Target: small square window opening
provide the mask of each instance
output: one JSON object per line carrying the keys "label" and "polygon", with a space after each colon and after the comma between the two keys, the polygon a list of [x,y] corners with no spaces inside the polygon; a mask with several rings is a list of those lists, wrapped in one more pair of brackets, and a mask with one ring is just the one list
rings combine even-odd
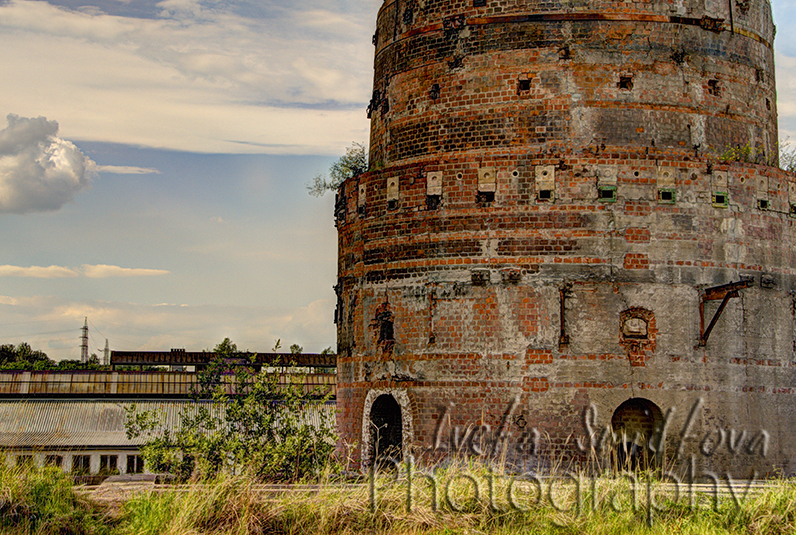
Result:
{"label": "small square window opening", "polygon": [[622,90],[626,90],[629,91],[633,89],[633,76],[629,75],[621,75],[617,87]]}
{"label": "small square window opening", "polygon": [[616,186],[598,186],[598,200],[601,202],[615,202],[617,198],[617,193]]}
{"label": "small square window opening", "polygon": [[676,200],[676,193],[674,189],[663,188],[658,190],[658,202],[661,204],[674,204]]}
{"label": "small square window opening", "polygon": [[718,80],[714,79],[709,80],[707,85],[708,93],[714,96],[719,97],[721,92],[720,86]]}

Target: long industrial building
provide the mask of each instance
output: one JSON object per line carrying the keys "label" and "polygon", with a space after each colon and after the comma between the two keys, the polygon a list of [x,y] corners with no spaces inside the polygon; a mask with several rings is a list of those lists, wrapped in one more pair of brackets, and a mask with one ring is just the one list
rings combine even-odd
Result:
{"label": "long industrial building", "polygon": [[[0,371],[0,445],[9,464],[55,465],[85,481],[115,474],[134,474],[148,471],[140,455],[140,449],[147,437],[127,438],[126,431],[127,410],[134,407],[136,412],[155,410],[162,416],[162,427],[174,430],[180,427],[181,415],[191,414],[203,405],[216,411],[211,402],[193,400],[193,393],[199,385],[199,374],[191,371],[124,371]],[[335,356],[325,355],[258,354],[254,359],[254,365],[290,364],[311,371],[303,374],[304,389],[308,393],[336,394]],[[112,352],[111,368],[126,367],[202,368],[215,356],[211,353],[188,353],[181,351],[165,352]],[[309,409],[305,417],[317,425],[320,421],[319,410],[336,416],[334,399],[323,406]],[[234,381],[225,382],[226,391],[234,394]]]}

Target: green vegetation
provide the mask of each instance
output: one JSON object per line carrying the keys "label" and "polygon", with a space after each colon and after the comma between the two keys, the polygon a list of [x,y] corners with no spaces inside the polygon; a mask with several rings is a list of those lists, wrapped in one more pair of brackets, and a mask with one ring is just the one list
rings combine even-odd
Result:
{"label": "green vegetation", "polygon": [[331,165],[328,178],[324,173],[319,173],[314,176],[311,182],[307,184],[307,188],[310,195],[318,197],[323,195],[328,191],[334,191],[347,179],[363,173],[368,170],[368,152],[365,144],[353,142],[351,146],[346,149],[346,153]]}
{"label": "green vegetation", "polygon": [[47,370],[60,371],[83,370],[109,370],[109,366],[100,365],[97,355],[92,354],[88,362],[82,362],[78,360],[65,360],[58,362],[52,361],[42,350],[33,350],[28,343],[24,342],[16,346],[9,344],[0,345],[0,370],[46,371]]}
{"label": "green vegetation", "polygon": [[796,148],[788,139],[778,141],[777,145],[778,159],[767,153],[760,147],[753,147],[748,144],[744,145],[728,146],[720,151],[710,147],[708,152],[714,154],[720,162],[724,163],[735,162],[739,162],[761,164],[778,167],[789,172],[796,172]]}
{"label": "green vegetation", "polygon": [[779,167],[784,170],[790,172],[796,172],[796,147],[786,139],[779,142]]}
{"label": "green vegetation", "polygon": [[68,535],[111,534],[115,522],[94,504],[74,492],[71,478],[57,468],[37,469],[29,467],[9,467],[0,462],[0,532],[7,535],[48,534]]}
{"label": "green vegetation", "polygon": [[[258,370],[253,366],[230,364],[254,356],[247,352],[239,352],[236,345],[228,337],[214,349],[216,357],[199,375],[199,387],[194,396],[194,403],[180,414],[181,427],[173,430],[162,429],[159,414],[151,412],[136,412],[134,405],[128,409],[127,433],[129,438],[140,436],[148,437],[148,441],[142,449],[142,455],[150,471],[174,473],[181,480],[202,480],[214,477],[221,473],[245,474],[258,481],[297,481],[316,477],[332,460],[336,439],[331,414],[324,404],[330,399],[304,390],[304,375],[293,370],[287,373],[284,367],[271,366]],[[315,424],[306,416],[310,411],[318,415]],[[295,354],[302,350],[295,344],[290,351]],[[278,340],[274,351],[280,349]]]}
{"label": "green vegetation", "polygon": [[[510,507],[506,487],[509,479],[496,476],[488,469],[474,464],[437,470],[434,476],[439,483],[436,510],[432,505],[430,486],[425,479],[415,478],[409,503],[406,480],[387,474],[374,480],[375,494],[368,483],[344,486],[323,478],[317,487],[302,487],[282,492],[262,488],[252,477],[221,475],[209,481],[155,492],[144,492],[116,502],[93,502],[85,492],[72,490],[66,477],[57,471],[0,467],[0,532],[15,535],[62,535],[257,534],[396,534],[433,535],[489,533],[509,535],[529,534],[666,535],[673,533],[699,534],[778,535],[796,531],[796,483],[784,480],[771,482],[767,488],[737,501],[725,494],[714,507],[712,499],[697,500],[692,507],[685,495],[658,491],[651,515],[642,476],[635,507],[627,478],[601,477],[584,493],[578,507],[571,480],[557,479],[554,503],[548,499],[549,480],[542,483],[543,493],[539,494],[530,480],[515,485],[513,494],[516,507]],[[495,480],[492,494],[484,482],[491,477]],[[480,491],[476,497],[472,480],[479,481]]]}

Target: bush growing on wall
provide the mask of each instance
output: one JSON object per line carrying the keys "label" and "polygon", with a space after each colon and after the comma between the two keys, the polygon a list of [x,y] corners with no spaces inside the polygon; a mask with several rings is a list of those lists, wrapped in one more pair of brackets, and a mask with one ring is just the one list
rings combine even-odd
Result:
{"label": "bush growing on wall", "polygon": [[346,153],[331,165],[328,178],[324,173],[319,173],[314,176],[310,183],[307,184],[307,188],[310,195],[318,197],[323,195],[328,191],[334,191],[347,179],[363,173],[368,170],[368,152],[366,146],[362,143],[353,142],[351,146],[346,149]]}

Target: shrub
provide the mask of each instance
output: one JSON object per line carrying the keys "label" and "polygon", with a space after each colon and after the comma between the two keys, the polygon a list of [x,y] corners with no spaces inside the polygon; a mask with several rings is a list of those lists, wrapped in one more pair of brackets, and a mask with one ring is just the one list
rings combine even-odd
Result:
{"label": "shrub", "polygon": [[[235,344],[226,339],[215,348],[216,358],[199,376],[199,386],[192,404],[180,414],[181,427],[171,430],[163,427],[157,415],[150,413],[136,413],[134,406],[128,409],[127,433],[129,437],[147,435],[149,440],[142,449],[142,456],[152,471],[168,471],[182,478],[205,479],[226,471],[234,474],[247,473],[259,481],[295,481],[317,476],[333,456],[336,440],[331,410],[326,404],[331,394],[318,398],[316,393],[304,393],[304,374],[274,364],[257,371],[252,362],[239,364],[249,356],[237,351]],[[315,423],[311,417],[313,413],[318,417]]]}

